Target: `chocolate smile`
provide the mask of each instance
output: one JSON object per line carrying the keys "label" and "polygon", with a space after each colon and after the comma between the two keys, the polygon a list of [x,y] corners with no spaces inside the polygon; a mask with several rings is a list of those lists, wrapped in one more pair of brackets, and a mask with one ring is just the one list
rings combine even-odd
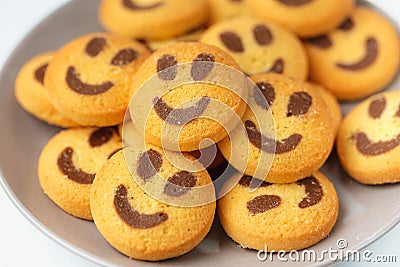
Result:
{"label": "chocolate smile", "polygon": [[134,208],[130,205],[128,198],[128,191],[126,187],[120,184],[117,189],[114,198],[114,206],[118,214],[123,221],[130,226],[134,228],[141,229],[146,229],[158,226],[164,222],[168,219],[168,215],[163,212],[159,212],[152,214],[144,214],[139,212]]}
{"label": "chocolate smile", "polygon": [[307,4],[313,1],[314,0],[276,0],[283,4],[289,6],[299,6]]}
{"label": "chocolate smile", "polygon": [[373,37],[369,37],[366,41],[365,45],[366,47],[366,53],[364,57],[362,59],[355,63],[351,64],[341,63],[337,63],[336,66],[342,69],[348,70],[351,71],[355,71],[359,70],[364,69],[373,64],[377,57],[378,53],[378,44],[375,38]]}
{"label": "chocolate smile", "polygon": [[149,10],[157,8],[160,6],[164,5],[164,3],[162,2],[155,3],[150,5],[144,6],[139,5],[135,3],[131,0],[123,0],[123,4],[126,8],[134,10]]}
{"label": "chocolate smile", "polygon": [[[268,153],[282,154],[291,151],[295,149],[302,139],[302,135],[298,134],[291,134],[288,138],[281,140],[276,141],[261,134],[261,132],[257,129],[255,124],[251,121],[245,121],[245,126],[249,140],[253,145],[262,150]],[[275,141],[275,152],[273,145]]]}
{"label": "chocolate smile", "polygon": [[359,152],[365,155],[372,156],[376,156],[390,151],[394,149],[398,146],[400,145],[400,134],[396,137],[390,140],[386,141],[372,142],[364,132],[361,132],[356,134],[353,138],[354,138],[356,142],[356,146]]}
{"label": "chocolate smile", "polygon": [[72,148],[70,147],[67,148],[61,152],[58,158],[57,163],[60,171],[69,178],[69,179],[81,184],[92,184],[95,177],[95,174],[93,174],[87,173],[78,168],[74,165],[72,157],[74,152]]}
{"label": "chocolate smile", "polygon": [[169,107],[160,97],[155,97],[153,100],[154,105],[154,109],[160,118],[170,124],[175,125],[183,125],[199,117],[207,108],[210,101],[210,97],[203,97],[193,106],[188,108],[180,109],[176,109]]}
{"label": "chocolate smile", "polygon": [[108,81],[101,84],[95,85],[90,84],[82,82],[79,77],[79,76],[76,71],[75,67],[70,66],[67,71],[66,78],[66,82],[69,87],[74,91],[79,94],[86,95],[94,95],[101,94],[107,91],[114,86],[114,83]]}

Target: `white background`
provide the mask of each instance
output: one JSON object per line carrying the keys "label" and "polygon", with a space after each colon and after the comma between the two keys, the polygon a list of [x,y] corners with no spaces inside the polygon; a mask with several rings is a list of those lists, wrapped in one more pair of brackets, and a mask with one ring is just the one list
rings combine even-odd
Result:
{"label": "white background", "polygon": [[[0,189],[0,208],[1,212],[0,227],[0,267],[23,266],[64,267],[75,266],[86,266],[90,267],[95,265],[71,253],[48,238],[31,225],[17,210],[7,197],[2,189]],[[43,18],[68,0],[0,0],[0,27],[1,31],[0,40],[0,66],[2,66],[13,49],[24,36]],[[398,264],[400,264],[400,247],[398,239],[400,238],[400,224],[383,237],[367,248],[372,251],[375,255],[397,255]],[[369,0],[380,7],[400,24],[400,0]],[[365,263],[361,264],[348,263],[346,264],[339,264],[340,267],[349,266],[365,266]],[[395,266],[395,264],[388,264],[384,266]],[[371,263],[366,266],[373,266]]]}

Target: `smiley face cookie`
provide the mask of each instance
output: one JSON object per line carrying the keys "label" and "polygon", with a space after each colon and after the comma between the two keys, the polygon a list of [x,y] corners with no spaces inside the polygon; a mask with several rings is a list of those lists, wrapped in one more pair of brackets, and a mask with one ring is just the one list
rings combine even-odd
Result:
{"label": "smiley face cookie", "polygon": [[337,0],[333,1],[329,0],[248,0],[248,5],[252,13],[265,20],[275,22],[284,26],[291,30],[300,36],[305,37],[314,36],[325,33],[333,29],[343,21],[350,13],[353,9],[355,4],[355,0]]}
{"label": "smiley face cookie", "polygon": [[40,156],[38,166],[38,173],[40,184],[47,196],[64,211],[74,216],[92,221],[92,216],[90,210],[90,192],[93,180],[96,173],[112,154],[122,147],[121,140],[116,130],[112,128],[73,128],[75,129],[64,130],[53,137],[43,149]]}
{"label": "smiley face cookie", "polygon": [[347,20],[346,20],[335,30],[328,34],[309,39],[305,44],[310,60],[310,78],[315,81],[323,85],[335,94],[339,99],[346,100],[355,100],[369,95],[382,89],[390,83],[398,71],[400,58],[400,45],[398,33],[391,23],[383,16],[369,8],[363,7],[357,7]]}
{"label": "smiley face cookie", "polygon": [[[200,142],[208,137],[216,143],[228,135],[220,123],[208,118],[200,117],[208,113],[218,113],[211,107],[213,102],[217,102],[225,104],[226,110],[216,116],[224,116],[229,110],[241,118],[246,106],[244,100],[234,91],[216,84],[202,82],[211,77],[223,77],[224,73],[214,74],[221,70],[220,64],[227,65],[230,72],[239,67],[233,58],[226,52],[214,46],[200,43],[191,43],[187,42],[173,45],[157,51],[145,61],[136,74],[133,79],[132,94],[135,95],[148,79],[152,77],[151,81],[157,84],[146,91],[154,90],[164,87],[168,84],[177,82],[178,86],[168,90],[161,95],[140,98],[139,104],[143,105],[144,101],[149,101],[152,110],[148,114],[144,130],[147,142],[163,148],[162,138],[164,138],[164,146],[177,141],[181,151],[193,151],[201,148]],[[183,126],[178,137],[163,134],[163,127],[166,125],[172,129]],[[187,74],[189,82],[182,85],[178,85],[185,66],[188,67]],[[239,71],[234,70],[237,77],[232,78],[243,80],[243,76]],[[172,147],[168,147],[169,150],[179,150]],[[185,63],[193,64],[189,65],[178,66]]]}
{"label": "smiley face cookie", "polygon": [[99,17],[100,21],[105,28],[111,32],[125,37],[141,39],[167,39],[184,34],[186,32],[205,23],[208,15],[207,0],[187,1],[173,0],[104,0],[100,3]]}
{"label": "smiley face cookie", "polygon": [[248,9],[246,5],[245,0],[208,0],[209,8],[210,9],[209,22],[210,25],[223,20],[233,17],[247,15],[248,13]]}
{"label": "smiley face cookie", "polygon": [[315,172],[310,176],[295,183],[287,184],[271,184],[264,181],[254,192],[250,189],[252,177],[244,176],[230,192],[218,201],[218,213],[220,221],[227,235],[243,247],[259,250],[276,251],[285,250],[283,251],[300,250],[312,246],[328,236],[337,219],[339,206],[337,194],[333,185],[321,172]]}
{"label": "smiley face cookie", "polygon": [[215,24],[205,31],[201,39],[202,42],[215,45],[227,51],[236,59],[244,73],[251,75],[270,72],[284,74],[288,76],[304,80],[308,77],[308,62],[306,53],[302,44],[298,38],[291,32],[277,25],[260,21],[247,17],[242,17],[225,21]]}
{"label": "smiley face cookie", "polygon": [[343,167],[353,178],[362,183],[367,184],[379,184],[400,182],[400,178],[398,174],[398,167],[400,163],[400,92],[396,91],[375,95],[364,101],[353,109],[344,119],[339,130],[337,144],[337,149],[339,158]]}
{"label": "smiley face cookie", "polygon": [[129,93],[132,77],[142,62],[149,56],[150,52],[140,43],[119,38],[105,33],[94,33],[72,40],[59,50],[49,64],[44,81],[48,96],[53,102],[55,108],[62,114],[85,126],[113,126],[122,122],[129,100]]}
{"label": "smiley face cookie", "polygon": [[39,119],[53,125],[64,127],[71,127],[78,126],[78,124],[65,117],[58,112],[56,110],[48,99],[45,92],[44,85],[44,78],[49,61],[53,58],[55,52],[49,52],[38,55],[27,62],[21,69],[15,81],[15,96],[18,102],[25,110]]}
{"label": "smiley face cookie", "polygon": [[[100,232],[107,241],[120,252],[135,259],[154,261],[177,257],[190,251],[204,238],[209,231],[214,218],[216,202],[194,207],[182,207],[166,204],[155,199],[142,190],[131,175],[125,160],[123,151],[120,151],[111,158],[97,174],[91,192],[91,208],[95,224]],[[190,193],[191,188],[212,182],[206,171],[194,173],[178,170],[167,163],[165,156],[160,148],[150,147],[148,151],[142,155],[147,155],[149,160],[147,165],[140,167],[137,172],[142,178],[151,179],[154,169],[170,180],[172,185],[185,185],[186,190],[174,190],[173,186],[163,188],[164,192],[174,198],[180,198]],[[138,160],[143,161],[144,156]]]}
{"label": "smiley face cookie", "polygon": [[[264,109],[267,117],[267,112],[270,108],[276,125],[275,136],[266,136],[260,132],[259,123],[249,107],[242,118],[247,135],[242,137],[249,140],[249,156],[244,173],[272,183],[291,183],[310,175],[321,167],[329,155],[333,146],[335,131],[331,114],[323,98],[310,84],[281,75],[275,74],[264,74],[250,77],[257,85],[249,97],[254,98],[257,104],[262,103],[260,99],[266,99],[270,106],[259,106]],[[229,137],[217,144],[225,158],[235,167],[234,162],[231,158],[238,159],[244,157],[239,153],[231,154],[231,142]],[[264,153],[273,156],[272,166],[260,159]],[[267,176],[259,177],[268,172]],[[231,136],[239,133],[233,132]],[[268,156],[265,160],[271,160]],[[271,146],[274,142],[275,146]]]}

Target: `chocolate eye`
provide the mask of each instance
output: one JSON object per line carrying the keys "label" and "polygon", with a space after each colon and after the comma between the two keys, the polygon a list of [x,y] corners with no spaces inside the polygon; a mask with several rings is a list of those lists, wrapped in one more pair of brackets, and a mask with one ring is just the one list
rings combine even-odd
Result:
{"label": "chocolate eye", "polygon": [[117,66],[121,66],[126,65],[132,62],[138,58],[139,53],[135,50],[128,48],[129,49],[124,49],[119,51],[115,57],[111,60],[111,65]]}
{"label": "chocolate eye", "polygon": [[368,112],[370,117],[374,119],[376,119],[380,118],[382,114],[385,109],[386,105],[386,101],[384,97],[372,101],[371,103],[370,103]]}
{"label": "chocolate eye", "polygon": [[35,79],[40,83],[43,85],[44,83],[44,79],[45,73],[47,69],[48,65],[48,63],[47,63],[43,65],[37,69],[36,70],[34,74],[35,75]]}
{"label": "chocolate eye", "polygon": [[106,143],[110,141],[113,135],[113,130],[110,128],[99,128],[92,133],[89,138],[89,143],[91,147],[97,147],[101,146]]}
{"label": "chocolate eye", "polygon": [[348,18],[337,28],[344,31],[349,31],[354,27],[354,23],[352,19],[353,18]]}
{"label": "chocolate eye", "polygon": [[253,34],[255,39],[259,45],[264,46],[268,45],[273,41],[273,37],[271,32],[267,26],[263,25],[260,24],[260,25],[255,26],[253,30]]}
{"label": "chocolate eye", "polygon": [[90,40],[85,49],[86,54],[90,56],[91,57],[96,57],[104,48],[106,44],[106,39],[105,39],[101,37],[97,37]]}
{"label": "chocolate eye", "polygon": [[165,194],[172,197],[177,197],[181,196],[185,194],[191,190],[191,188],[195,187],[198,178],[191,173],[187,171],[181,171],[176,173],[173,176],[168,179],[168,183],[165,185],[164,190],[164,194]]}
{"label": "chocolate eye", "polygon": [[247,208],[250,213],[255,214],[263,213],[269,210],[277,207],[280,206],[282,201],[280,197],[276,195],[259,195],[246,203]]}
{"label": "chocolate eye", "polygon": [[174,80],[177,74],[177,66],[178,62],[175,56],[170,55],[166,54],[168,55],[163,55],[159,60],[158,58],[157,66],[157,70],[159,78],[163,80]]}
{"label": "chocolate eye", "polygon": [[320,48],[325,49],[329,48],[332,46],[332,42],[329,37],[330,36],[325,35],[321,35],[319,36],[307,39],[307,42]]}
{"label": "chocolate eye", "polygon": [[156,151],[151,149],[141,154],[137,164],[137,172],[140,177],[141,178],[145,181],[149,180],[152,177],[157,173],[159,172],[163,163],[162,155]]}
{"label": "chocolate eye", "polygon": [[212,70],[214,66],[215,58],[212,54],[206,53],[201,53],[194,59],[193,64],[191,70],[191,77],[196,81],[200,81],[205,79]]}
{"label": "chocolate eye", "polygon": [[400,117],[400,104],[399,107],[395,115],[396,117]]}
{"label": "chocolate eye", "polygon": [[233,32],[227,31],[220,34],[220,38],[223,43],[230,51],[235,52],[244,52],[244,49],[241,38],[235,33]]}
{"label": "chocolate eye", "polygon": [[312,104],[312,98],[308,93],[304,92],[296,92],[290,96],[289,102],[288,104],[287,117],[304,115],[308,112]]}
{"label": "chocolate eye", "polygon": [[[254,87],[254,97],[256,104],[263,108],[267,110],[269,109],[269,106],[271,106],[275,99],[275,90],[273,86],[269,83],[265,82],[258,82],[260,83],[256,83],[257,87]],[[266,102],[267,103],[269,104],[267,106]]]}

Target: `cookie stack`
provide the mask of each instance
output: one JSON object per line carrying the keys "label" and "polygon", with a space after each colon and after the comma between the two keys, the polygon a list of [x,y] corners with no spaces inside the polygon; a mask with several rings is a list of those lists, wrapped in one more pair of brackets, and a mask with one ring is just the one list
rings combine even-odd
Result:
{"label": "cookie stack", "polygon": [[[49,198],[63,210],[76,217],[94,221],[100,233],[116,249],[131,258],[154,261],[177,257],[190,251],[204,239],[211,227],[216,209],[215,191],[210,174],[216,179],[227,162],[242,173],[228,178],[223,185],[218,202],[219,219],[227,235],[243,247],[267,251],[306,249],[327,237],[335,225],[339,210],[339,201],[333,184],[319,170],[331,153],[336,137],[339,158],[347,172],[362,183],[375,184],[399,182],[395,173],[399,152],[400,94],[390,93],[373,96],[356,108],[341,123],[342,115],[338,100],[357,100],[385,88],[398,71],[400,49],[397,31],[383,16],[365,6],[355,6],[355,0],[250,0],[244,1],[222,0],[162,0],[158,1],[102,0],[99,9],[99,20],[109,33],[94,33],[79,37],[67,43],[57,51],[38,55],[23,66],[15,83],[15,96],[24,109],[41,120],[67,129],[54,136],[43,149],[38,164],[38,173],[41,186]],[[130,121],[124,120],[128,106],[131,113],[147,104],[151,105],[151,111],[142,118],[145,122],[140,140],[132,140],[145,145],[123,147],[122,133]],[[248,80],[252,85],[244,97],[231,89],[208,80],[220,66],[236,71],[241,79]],[[229,130],[208,115],[230,121],[232,114],[239,119],[243,131],[233,128]],[[149,81],[156,81],[154,88],[134,106],[129,103]],[[180,79],[181,65],[190,64],[187,78],[191,81],[157,93]],[[266,135],[260,117],[273,117],[274,135]],[[204,164],[208,169],[180,168],[169,160],[176,157],[179,163]],[[163,130],[166,124],[170,127],[180,127],[179,136]],[[219,73],[219,78],[240,86],[231,76]],[[245,144],[248,152],[233,150],[235,143]],[[213,109],[215,101],[222,104],[227,112]],[[205,138],[211,141],[210,146],[199,151]],[[144,189],[150,185],[157,189],[155,195]],[[249,102],[253,102],[259,111],[256,115]],[[176,143],[178,147],[168,146],[168,142]],[[376,125],[373,131],[367,127],[372,124]],[[244,168],[238,165],[245,160]]]}

